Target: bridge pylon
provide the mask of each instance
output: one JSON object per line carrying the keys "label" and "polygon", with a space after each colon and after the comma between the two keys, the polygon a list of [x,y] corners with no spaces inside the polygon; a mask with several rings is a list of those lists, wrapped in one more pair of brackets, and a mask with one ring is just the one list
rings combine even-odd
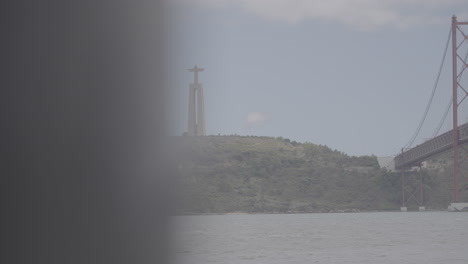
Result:
{"label": "bridge pylon", "polygon": [[425,211],[424,198],[423,174],[422,171],[422,163],[417,168],[417,170],[412,170],[411,168],[407,168],[401,169],[401,182],[402,186],[401,195],[401,211],[407,211],[408,206],[419,206],[419,211]]}
{"label": "bridge pylon", "polygon": [[[453,128],[452,132],[453,144],[453,199],[454,203],[458,203],[460,198],[460,190],[459,186],[460,176],[466,176],[462,174],[461,165],[467,159],[460,160],[459,153],[459,149],[464,149],[461,145],[460,138],[460,134],[458,122],[458,115],[461,103],[468,97],[468,87],[463,87],[461,83],[463,73],[468,66],[467,56],[463,56],[460,52],[462,47],[467,45],[468,41],[468,35],[464,32],[462,27],[468,25],[468,22],[458,22],[455,14],[452,18],[451,36],[452,34],[452,87],[453,97],[452,101],[453,117]],[[458,36],[462,40],[457,40]],[[459,92],[461,96],[459,100]]]}
{"label": "bridge pylon", "polygon": [[[395,157],[395,169],[402,171],[402,210],[405,208],[409,198],[405,197],[408,192],[407,186],[408,180],[405,174],[413,167],[417,166],[422,162],[430,158],[451,150],[453,159],[453,192],[452,203],[448,210],[468,210],[468,203],[460,203],[460,192],[468,190],[468,123],[459,124],[459,113],[463,113],[461,109],[462,102],[468,102],[468,91],[467,78],[463,79],[463,74],[468,67],[468,34],[462,30],[468,27],[468,22],[461,22],[457,21],[457,17],[453,16],[451,25],[452,59],[452,93],[453,129],[447,132],[428,140],[421,144],[409,149],[402,149],[401,153]],[[468,195],[464,192],[461,200],[468,200]],[[421,196],[422,198],[422,183],[420,187]],[[462,55],[462,50],[467,53]],[[409,197],[415,196],[411,193]],[[464,182],[460,181],[462,178]]]}

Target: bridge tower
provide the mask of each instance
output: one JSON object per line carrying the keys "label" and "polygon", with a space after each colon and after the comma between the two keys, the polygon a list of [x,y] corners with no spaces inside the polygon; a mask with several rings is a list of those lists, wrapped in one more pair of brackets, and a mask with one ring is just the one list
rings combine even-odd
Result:
{"label": "bridge tower", "polygon": [[[460,82],[463,72],[468,66],[466,59],[459,51],[462,45],[468,41],[468,35],[463,32],[462,27],[464,25],[468,25],[468,22],[458,22],[455,14],[452,18],[451,36],[452,34],[452,85],[453,99],[452,103],[453,115],[453,129],[452,133],[453,143],[453,174],[454,188],[453,199],[454,203],[459,203],[459,179],[461,175],[459,153],[460,148],[463,148],[459,142],[458,116],[460,105],[468,96],[468,87],[463,87]],[[457,36],[461,36],[461,41],[457,41]],[[461,101],[458,96],[458,95],[459,91],[461,96]],[[459,70],[459,65],[461,66]]]}
{"label": "bridge tower", "polygon": [[[462,175],[468,173],[468,149],[465,147],[468,142],[468,123],[459,124],[459,113],[463,113],[461,105],[465,100],[465,106],[468,96],[468,86],[466,86],[467,79],[462,79],[463,74],[468,67],[468,35],[463,30],[463,26],[467,26],[468,22],[458,22],[456,16],[453,16],[451,26],[452,60],[452,93],[453,129],[412,148],[402,149],[402,153],[395,157],[395,168],[402,171],[402,211],[406,211],[406,204],[414,197],[417,192],[415,184],[410,181],[411,177],[407,178],[405,174],[411,171],[412,167],[419,166],[424,161],[431,157],[438,155],[447,151],[452,150],[453,158],[453,194],[452,203],[448,211],[468,210],[468,203],[460,203],[460,192],[468,190],[468,186],[467,175]],[[423,192],[422,177],[420,173],[419,182],[420,208],[421,210],[423,199]],[[462,199],[467,201],[468,197],[464,192]],[[461,158],[459,153],[462,149],[465,157]],[[463,186],[460,186],[460,179],[464,179]],[[420,125],[415,134],[417,136],[421,127]],[[415,138],[413,137],[408,146],[410,146]],[[462,55],[462,50],[467,53]],[[411,195],[406,196],[407,192]],[[462,84],[466,84],[464,88]]]}
{"label": "bridge tower", "polygon": [[203,85],[198,82],[198,73],[203,71],[203,68],[198,68],[195,64],[194,68],[187,70],[194,73],[194,83],[191,83],[189,89],[189,95],[188,122],[187,135],[192,136],[206,136],[205,124],[204,101],[203,89]]}
{"label": "bridge tower", "polygon": [[409,168],[401,168],[401,178],[402,188],[401,193],[402,197],[401,204],[401,211],[407,211],[407,207],[411,202],[413,206],[416,202],[419,206],[419,211],[425,211],[424,195],[423,172],[422,168],[422,164],[420,163],[417,170],[412,170]]}

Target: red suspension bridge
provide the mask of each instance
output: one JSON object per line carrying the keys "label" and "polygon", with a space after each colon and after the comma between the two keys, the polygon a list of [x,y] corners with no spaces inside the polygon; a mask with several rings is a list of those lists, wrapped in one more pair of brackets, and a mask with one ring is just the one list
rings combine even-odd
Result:
{"label": "red suspension bridge", "polygon": [[[468,148],[465,146],[468,141],[468,123],[463,124],[459,124],[459,112],[462,104],[468,96],[468,85],[463,86],[462,81],[463,72],[468,68],[468,48],[465,56],[460,54],[465,47],[468,46],[468,35],[462,30],[467,28],[468,22],[458,22],[456,16],[453,16],[451,28],[445,51],[444,56],[433,92],[428,105],[421,121],[415,133],[410,141],[400,154],[395,157],[395,168],[401,172],[402,192],[402,210],[406,210],[406,206],[409,201],[419,195],[420,210],[424,210],[423,193],[423,185],[422,172],[419,176],[419,188],[415,190],[409,191],[407,185],[411,177],[406,177],[411,168],[416,167],[421,167],[421,163],[444,152],[453,151],[453,198],[452,209],[457,210],[457,205],[461,205],[462,210],[467,204],[460,203],[460,178],[464,178],[467,172],[462,170],[461,163],[468,162],[466,158],[460,159],[460,150],[468,155]],[[426,118],[442,68],[449,44],[451,38],[452,49],[452,97],[451,102],[453,128],[449,131],[437,136],[438,130],[435,134],[433,138],[417,146],[410,148],[418,134]],[[448,112],[447,110],[441,122],[443,123]],[[441,124],[438,128],[440,131]],[[447,109],[449,111],[450,105]]]}

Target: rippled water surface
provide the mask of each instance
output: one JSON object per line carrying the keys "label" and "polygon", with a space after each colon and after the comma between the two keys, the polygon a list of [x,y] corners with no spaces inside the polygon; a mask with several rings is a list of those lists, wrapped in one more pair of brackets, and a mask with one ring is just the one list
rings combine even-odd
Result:
{"label": "rippled water surface", "polygon": [[379,213],[298,214],[257,214],[186,216],[178,216],[174,218],[173,227],[176,239],[175,254],[175,262],[183,264],[222,263],[263,263],[267,264],[284,263],[427,263],[468,263],[468,213],[430,212],[384,212]]}

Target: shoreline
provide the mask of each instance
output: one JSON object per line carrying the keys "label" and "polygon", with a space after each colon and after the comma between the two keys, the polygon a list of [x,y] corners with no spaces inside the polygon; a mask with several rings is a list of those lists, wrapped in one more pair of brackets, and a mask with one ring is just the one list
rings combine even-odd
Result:
{"label": "shoreline", "polygon": [[[300,212],[296,211],[284,212],[248,212],[238,211],[234,212],[214,213],[198,213],[194,212],[190,213],[189,212],[185,213],[179,213],[172,216],[191,216],[222,215],[256,215],[263,214],[261,215],[280,214],[330,214],[353,213],[370,213],[393,212],[401,212],[398,208],[393,210],[338,210],[320,211]],[[409,213],[414,212],[447,212],[447,209],[427,209],[424,211],[412,210],[408,210]]]}

